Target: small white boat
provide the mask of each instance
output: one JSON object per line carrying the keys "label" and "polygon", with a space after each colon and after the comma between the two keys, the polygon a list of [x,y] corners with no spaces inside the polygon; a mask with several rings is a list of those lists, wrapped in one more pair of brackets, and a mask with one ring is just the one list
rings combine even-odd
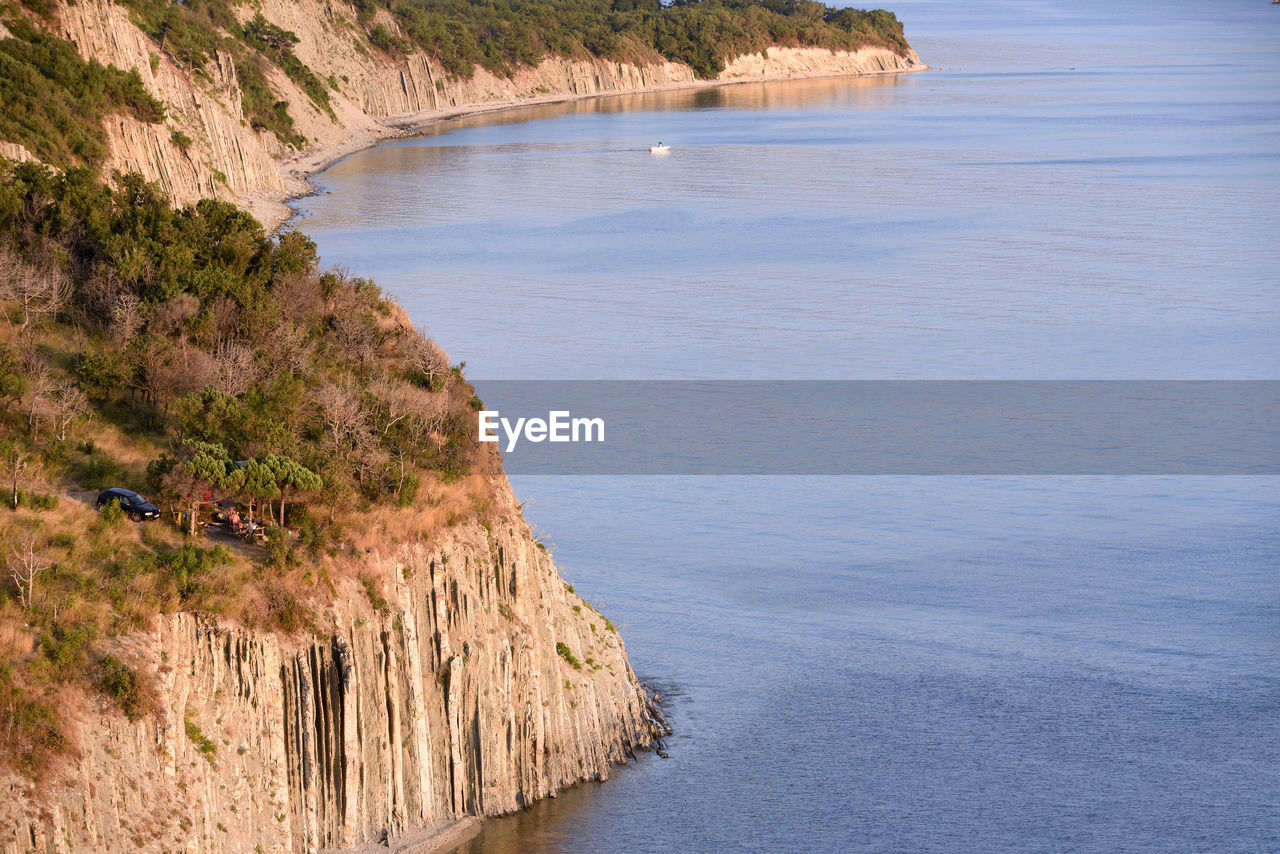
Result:
{"label": "small white boat", "polygon": [[661,142],[649,146],[650,153],[666,153],[670,151],[670,146],[666,145]]}

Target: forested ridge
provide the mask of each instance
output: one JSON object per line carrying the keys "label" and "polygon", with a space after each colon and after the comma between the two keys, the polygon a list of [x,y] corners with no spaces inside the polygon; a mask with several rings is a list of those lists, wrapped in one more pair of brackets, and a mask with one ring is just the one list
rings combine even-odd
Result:
{"label": "forested ridge", "polygon": [[[810,0],[679,0],[667,6],[653,0],[358,0],[338,22],[357,33],[359,50],[395,60],[414,50],[427,54],[454,77],[471,78],[477,66],[504,77],[553,55],[576,60],[595,57],[643,65],[664,59],[689,65],[699,77],[714,78],[736,56],[762,52],[771,46],[807,46],[837,50],[882,47],[903,55],[909,50],[901,24],[891,12],[832,7]],[[81,58],[74,45],[51,32],[57,8],[45,0],[23,0],[23,6],[0,4],[0,22],[9,34],[0,44],[0,140],[21,144],[42,161],[58,167],[101,164],[105,157],[104,115],[120,112],[153,124],[167,121],[163,105],[147,92],[138,73]],[[255,129],[272,132],[285,145],[300,149],[309,141],[296,129],[291,104],[269,83],[273,69],[284,73],[319,111],[336,120],[331,100],[343,81],[317,73],[296,54],[299,36],[257,14],[246,18],[235,0],[190,0],[181,4],[158,0],[118,0],[153,45],[152,72],[165,56],[194,78],[210,80],[209,67],[218,52],[228,56],[234,68],[244,122]],[[184,150],[193,142],[181,129],[171,127],[171,140]]]}
{"label": "forested ridge", "polygon": [[406,34],[407,40],[390,39],[373,24],[369,31],[384,48],[393,51],[416,47],[433,55],[452,73],[466,76],[476,64],[499,74],[509,74],[517,65],[534,65],[549,54],[572,58],[590,56],[640,63],[659,57],[691,66],[700,77],[714,78],[733,57],[764,51],[769,46],[809,46],[848,51],[870,46],[884,47],[903,55],[908,48],[900,22],[892,12],[837,8],[809,0],[680,0],[664,6],[657,0],[432,0],[361,0],[356,4],[363,20],[370,21],[379,5],[387,7]]}
{"label": "forested ridge", "polygon": [[[901,24],[892,12],[832,7],[813,0],[678,0],[666,5],[656,0],[354,0],[355,24],[363,30],[372,46],[394,56],[417,48],[434,57],[452,74],[469,77],[477,65],[504,76],[520,65],[535,65],[548,55],[575,58],[592,56],[641,63],[661,57],[690,65],[702,77],[714,77],[729,59],[776,45],[852,50],[867,46],[885,47],[901,54],[908,50]],[[280,66],[319,103],[327,98],[323,84],[292,58],[291,34],[257,17],[245,25],[238,22],[230,0],[193,0],[180,6],[157,0],[123,0],[143,29],[185,63],[200,67],[219,47],[244,55],[245,49]],[[376,18],[383,9],[391,15],[401,33],[395,32]]]}
{"label": "forested ridge", "polygon": [[[320,270],[311,240],[293,231],[270,239],[256,220],[230,203],[212,200],[176,209],[155,186],[126,175],[111,189],[85,166],[57,173],[35,164],[0,161],[0,468],[4,476],[0,522],[0,762],[35,776],[71,746],[65,731],[66,692],[99,691],[131,717],[148,713],[147,681],[110,653],[110,638],[148,627],[157,613],[195,610],[251,627],[295,633],[319,630],[316,617],[346,578],[380,608],[380,579],[364,571],[364,552],[426,539],[464,520],[489,520],[496,511],[490,459],[474,437],[476,398],[460,371],[373,283],[339,270]],[[157,520],[130,522],[130,506],[93,507],[99,492],[113,486],[140,492],[163,511]],[[227,521],[233,511],[246,520],[239,527]]]}

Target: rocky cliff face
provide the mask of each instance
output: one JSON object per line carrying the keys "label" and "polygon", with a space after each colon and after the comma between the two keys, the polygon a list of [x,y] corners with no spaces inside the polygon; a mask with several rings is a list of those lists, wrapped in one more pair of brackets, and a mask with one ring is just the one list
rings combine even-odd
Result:
{"label": "rocky cliff face", "polygon": [[[59,34],[75,43],[83,56],[137,71],[152,94],[164,103],[168,117],[166,124],[149,125],[127,117],[111,116],[106,127],[110,152],[107,171],[138,172],[161,185],[178,203],[190,203],[204,197],[234,198],[239,192],[286,191],[286,184],[274,159],[281,149],[273,134],[256,132],[247,126],[240,115],[240,93],[230,56],[217,53],[207,68],[208,80],[195,77],[158,52],[156,47],[130,20],[127,9],[102,0],[81,0],[58,8]],[[170,136],[176,128],[194,141],[185,151]]]}
{"label": "rocky cliff face", "polygon": [[610,767],[652,742],[659,729],[616,632],[560,579],[550,558],[519,522],[490,530],[478,524],[454,530],[439,547],[407,546],[369,560],[385,582],[380,610],[354,584],[326,614],[328,631],[302,642],[232,627],[185,612],[161,619],[153,630],[123,639],[117,653],[156,675],[161,711],[134,724],[106,707],[83,709],[80,757],[53,790],[37,796],[24,779],[0,781],[0,852],[307,852],[381,842],[412,829],[464,816],[507,813],[579,781],[607,778]]}
{"label": "rocky cliff face", "polygon": [[[363,147],[412,122],[386,122],[390,118],[496,103],[638,91],[695,84],[691,68],[656,57],[646,65],[550,58],[535,67],[520,68],[509,80],[479,69],[469,81],[450,77],[423,53],[395,59],[371,47],[356,24],[355,8],[336,0],[266,0],[237,7],[245,19],[257,13],[298,36],[295,54],[321,78],[333,81],[338,88],[330,93],[333,116],[321,111],[285,74],[273,69],[269,83],[287,102],[297,130],[307,138],[310,149],[337,153]],[[305,191],[306,168],[287,168],[301,153],[285,150],[272,133],[252,129],[241,117],[241,93],[230,56],[216,55],[203,75],[192,75],[157,48],[130,20],[127,10],[106,0],[80,0],[59,6],[57,27],[88,57],[138,71],[150,91],[165,103],[169,117],[165,125],[150,125],[114,116],[109,124],[110,169],[138,172],[162,185],[179,204],[210,196],[238,200],[274,225],[282,211],[263,205]],[[850,53],[798,48],[771,48],[767,54],[737,58],[720,76],[724,81],[832,74],[881,73],[924,69],[914,52],[905,58],[879,48]],[[172,130],[179,130],[194,142],[184,150],[171,139]],[[396,32],[396,22],[383,10],[377,20]]]}

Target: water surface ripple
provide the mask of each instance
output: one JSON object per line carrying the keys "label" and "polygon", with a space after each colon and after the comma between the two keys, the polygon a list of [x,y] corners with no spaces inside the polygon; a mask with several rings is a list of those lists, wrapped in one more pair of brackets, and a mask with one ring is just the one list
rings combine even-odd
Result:
{"label": "water surface ripple", "polygon": [[[1263,1],[1102,3],[897,0],[894,5],[932,72],[893,79],[805,81],[607,99],[472,119],[349,157],[318,178],[324,194],[301,201],[299,226],[318,241],[323,259],[376,279],[480,381],[520,379],[1280,379],[1280,249],[1280,10]],[[1280,485],[1274,477],[1077,477],[520,477],[512,481],[576,587],[622,627],[636,671],[663,687],[676,729],[667,760],[651,758],[486,828],[471,852],[1046,851],[1280,851]],[[674,146],[667,157],[650,157],[644,146],[658,138]]]}

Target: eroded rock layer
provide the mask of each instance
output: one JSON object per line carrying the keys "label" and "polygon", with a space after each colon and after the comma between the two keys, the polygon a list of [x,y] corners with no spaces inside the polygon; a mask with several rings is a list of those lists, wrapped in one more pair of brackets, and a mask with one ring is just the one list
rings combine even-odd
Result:
{"label": "eroded rock layer", "polygon": [[562,581],[548,555],[519,523],[490,531],[477,524],[456,530],[442,547],[402,546],[392,555],[370,556],[369,567],[385,581],[377,604],[354,582],[324,616],[332,629],[300,641],[229,627],[187,612],[161,618],[154,629],[122,640],[117,653],[155,675],[161,711],[133,724],[105,704],[83,712],[80,756],[51,792],[35,793],[23,778],[6,778],[0,820],[0,852],[311,852],[380,842],[403,832],[463,816],[504,814],[580,781],[606,778],[610,770],[660,733],[616,631]]}

